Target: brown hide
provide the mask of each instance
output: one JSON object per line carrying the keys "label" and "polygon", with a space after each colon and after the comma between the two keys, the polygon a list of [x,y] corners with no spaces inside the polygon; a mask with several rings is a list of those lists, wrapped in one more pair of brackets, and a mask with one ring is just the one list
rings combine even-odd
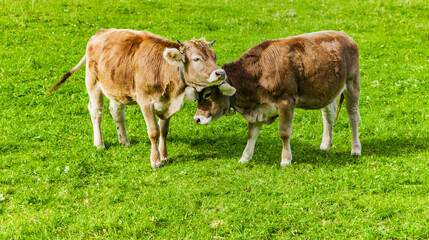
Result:
{"label": "brown hide", "polygon": [[139,97],[148,96],[152,98],[167,98],[176,96],[168,96],[171,94],[176,95],[184,91],[184,85],[180,79],[179,72],[176,66],[172,66],[166,62],[162,55],[165,48],[180,48],[179,44],[162,38],[145,31],[140,32],[136,31],[110,29],[112,30],[101,30],[93,37],[90,40],[87,47],[87,56],[88,68],[101,84],[104,93],[110,98],[118,102],[125,104],[136,104]]}
{"label": "brown hide", "polygon": [[292,97],[296,102],[296,107],[307,109],[319,109],[331,103],[340,93],[344,89],[346,78],[355,78],[358,67],[358,49],[356,43],[344,33],[331,31],[303,35],[282,39],[265,41],[248,50],[243,56],[234,62],[228,63],[223,66],[227,73],[230,84],[237,89],[236,96],[236,105],[243,108],[251,108],[258,104],[271,102],[275,103],[286,97]]}

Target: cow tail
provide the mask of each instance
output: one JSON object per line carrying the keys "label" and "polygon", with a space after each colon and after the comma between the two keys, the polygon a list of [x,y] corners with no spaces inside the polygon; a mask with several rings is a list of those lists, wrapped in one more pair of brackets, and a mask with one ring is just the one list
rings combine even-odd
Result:
{"label": "cow tail", "polygon": [[59,82],[58,82],[47,92],[48,94],[54,91],[62,84],[74,73],[85,64],[86,60],[86,55],[83,56],[83,57],[77,65],[72,69],[63,75]]}
{"label": "cow tail", "polygon": [[335,121],[336,123],[339,116],[339,113],[344,99],[344,95],[342,92],[337,106],[336,115]]}

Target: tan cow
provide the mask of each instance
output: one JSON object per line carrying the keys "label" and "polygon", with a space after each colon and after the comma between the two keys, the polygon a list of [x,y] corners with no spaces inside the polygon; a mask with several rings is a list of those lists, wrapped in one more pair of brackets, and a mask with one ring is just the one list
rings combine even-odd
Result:
{"label": "tan cow", "polygon": [[[124,117],[125,113],[125,105],[139,104],[144,116],[152,146],[150,159],[152,167],[160,167],[161,162],[168,162],[166,142],[170,118],[173,114],[180,110],[183,104],[186,90],[188,101],[196,95],[195,88],[199,89],[220,83],[226,79],[225,71],[216,64],[216,55],[210,48],[214,41],[209,43],[202,39],[176,43],[145,31],[109,29],[97,32],[88,42],[85,56],[73,69],[66,73],[63,77],[49,92],[53,91],[71,75],[87,62],[85,81],[90,100],[88,106],[93,124],[94,140],[94,145],[104,149],[104,143],[101,132],[101,124],[105,94],[110,100],[110,110],[116,125],[119,142],[126,146],[130,145],[125,129]],[[160,119],[158,124],[156,120],[157,115]],[[159,151],[157,146],[159,138]]]}
{"label": "tan cow", "polygon": [[344,32],[327,31],[306,34],[282,39],[265,41],[248,50],[242,57],[235,61],[223,65],[228,77],[227,84],[206,88],[200,94],[197,111],[194,120],[197,124],[206,124],[228,113],[232,108],[241,113],[244,118],[249,121],[247,145],[242,155],[240,162],[247,162],[252,158],[256,141],[263,124],[270,124],[279,116],[279,133],[283,143],[281,166],[285,166],[291,163],[292,159],[290,144],[294,108],[313,109],[322,109],[324,132],[320,150],[328,150],[332,143],[331,139],[336,109],[336,99],[341,95],[340,104],[345,94],[347,101],[347,110],[353,135],[351,154],[355,156],[361,155],[361,146],[358,134],[358,126],[360,118],[358,108],[360,89],[360,83],[358,57],[358,45]]}

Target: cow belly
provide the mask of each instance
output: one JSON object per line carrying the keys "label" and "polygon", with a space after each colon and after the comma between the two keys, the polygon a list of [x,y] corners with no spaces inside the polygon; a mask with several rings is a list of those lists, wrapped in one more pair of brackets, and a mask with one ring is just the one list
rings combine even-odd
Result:
{"label": "cow belly", "polygon": [[296,108],[299,108],[309,110],[320,109],[325,107],[331,103],[335,100],[335,99],[336,98],[322,101],[314,99],[298,99],[296,103]]}
{"label": "cow belly", "polygon": [[120,94],[120,91],[113,91],[105,89],[100,83],[99,85],[104,95],[111,100],[113,100],[122,104],[129,105],[134,105],[138,103],[133,99],[135,99],[134,97],[127,94]]}
{"label": "cow belly", "polygon": [[324,95],[319,95],[318,97],[312,96],[300,96],[297,98],[296,107],[298,108],[310,110],[315,109],[320,109],[325,107],[337,99],[342,92],[344,91],[345,87],[344,85],[340,90],[329,92]]}
{"label": "cow belly", "polygon": [[250,109],[243,110],[238,107],[237,106],[237,111],[241,113],[245,119],[252,123],[258,123],[271,124],[275,119],[278,115],[278,113],[276,105],[272,103],[268,104],[262,104],[257,106],[257,107]]}

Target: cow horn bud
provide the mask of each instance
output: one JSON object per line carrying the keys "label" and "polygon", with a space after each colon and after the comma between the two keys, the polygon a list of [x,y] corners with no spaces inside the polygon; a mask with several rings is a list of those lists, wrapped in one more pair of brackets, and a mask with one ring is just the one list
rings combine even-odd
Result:
{"label": "cow horn bud", "polygon": [[213,40],[213,41],[208,43],[208,46],[211,47],[216,41],[217,40]]}
{"label": "cow horn bud", "polygon": [[184,45],[184,43],[179,40],[176,41],[183,47]]}

